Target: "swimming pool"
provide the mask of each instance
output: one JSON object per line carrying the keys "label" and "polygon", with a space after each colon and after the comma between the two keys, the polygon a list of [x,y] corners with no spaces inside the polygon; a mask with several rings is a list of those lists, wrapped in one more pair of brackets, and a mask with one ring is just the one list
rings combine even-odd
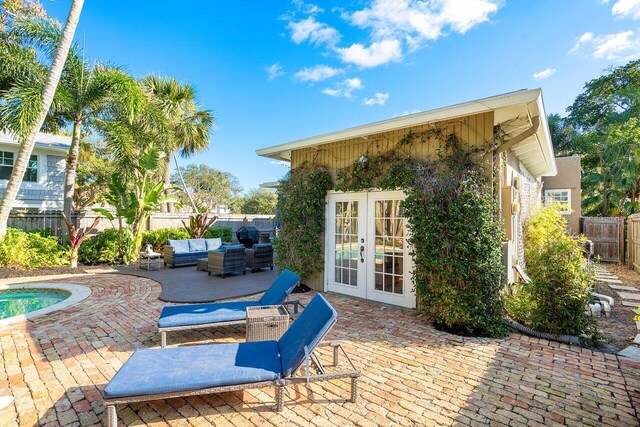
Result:
{"label": "swimming pool", "polygon": [[25,314],[45,308],[63,301],[71,296],[70,292],[59,289],[18,288],[12,289],[0,290],[0,319],[4,319]]}
{"label": "swimming pool", "polygon": [[89,287],[77,284],[63,283],[37,282],[32,283],[0,284],[0,328],[15,323],[24,322],[33,318],[69,308],[83,301],[91,295],[91,291]]}

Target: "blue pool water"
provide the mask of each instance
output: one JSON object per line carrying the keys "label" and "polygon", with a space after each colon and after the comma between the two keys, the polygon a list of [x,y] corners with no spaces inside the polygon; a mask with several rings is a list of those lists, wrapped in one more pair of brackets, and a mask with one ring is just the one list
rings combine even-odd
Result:
{"label": "blue pool water", "polygon": [[22,289],[0,290],[0,319],[4,319],[24,314],[50,306],[66,299],[70,296],[70,293],[61,290],[45,289],[34,289],[20,288]]}

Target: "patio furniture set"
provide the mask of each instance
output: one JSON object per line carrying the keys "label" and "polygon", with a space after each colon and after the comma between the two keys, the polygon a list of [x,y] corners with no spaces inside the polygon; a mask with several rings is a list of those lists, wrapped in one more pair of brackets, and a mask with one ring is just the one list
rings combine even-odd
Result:
{"label": "patio furniture set", "polygon": [[[259,300],[191,305],[167,306],[162,310],[158,323],[162,349],[137,349],[103,390],[108,427],[117,426],[116,405],[266,387],[276,387],[276,411],[284,409],[284,388],[288,385],[347,378],[351,380],[351,402],[355,402],[358,394],[357,382],[360,374],[340,342],[321,342],[336,322],[337,313],[321,294],[315,295],[299,316],[289,325],[289,305],[294,305],[296,314],[300,303],[296,301],[287,301],[289,295],[300,281],[300,276],[288,270],[284,270]],[[166,332],[245,323],[247,328],[247,342],[229,343],[166,348]],[[315,349],[327,346],[333,350],[332,365],[324,365]],[[339,361],[344,359],[349,364],[345,370],[339,370]],[[303,374],[295,374],[304,364]]]}
{"label": "patio furniture set", "polygon": [[190,265],[195,265],[198,270],[206,271],[210,274],[219,274],[223,279],[226,275],[236,272],[246,274],[246,268],[254,272],[267,268],[273,269],[273,261],[274,257],[273,244],[267,243],[223,244],[220,238],[212,239],[201,239],[169,240],[164,248],[164,265],[172,267]]}

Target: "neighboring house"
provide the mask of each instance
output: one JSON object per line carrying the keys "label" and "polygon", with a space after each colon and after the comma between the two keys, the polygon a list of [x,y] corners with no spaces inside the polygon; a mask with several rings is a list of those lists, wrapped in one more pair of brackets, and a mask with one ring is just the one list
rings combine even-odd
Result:
{"label": "neighboring house", "polygon": [[[24,179],[13,207],[18,208],[32,208],[40,210],[63,210],[63,195],[65,175],[65,162],[71,142],[71,137],[39,133],[36,138],[36,142]],[[4,192],[18,154],[19,144],[15,135],[5,132],[0,132],[0,195]]]}
{"label": "neighboring house", "polygon": [[543,177],[543,199],[546,206],[559,203],[562,207],[562,213],[568,223],[569,233],[576,234],[580,232],[581,202],[581,159],[578,155],[567,157],[557,157],[556,161],[558,172],[556,176]]}
{"label": "neighboring house", "polygon": [[[257,150],[257,154],[279,160],[290,161],[293,169],[305,162],[315,162],[326,167],[335,179],[337,171],[352,164],[364,155],[388,151],[409,132],[422,132],[436,128],[455,135],[467,146],[498,146],[495,156],[488,156],[489,161],[497,161],[501,191],[497,196],[501,203],[506,235],[504,263],[509,276],[513,281],[513,264],[523,262],[523,220],[541,200],[541,176],[556,175],[556,166],[541,91],[537,89],[516,92],[396,118]],[[412,262],[409,248],[405,239],[407,229],[398,204],[405,197],[402,191],[372,191],[350,193],[329,192],[327,199],[325,241],[325,272],[306,282],[316,290],[335,292],[406,307],[416,307],[411,278]],[[383,217],[395,224],[394,240],[405,242],[401,247],[395,246],[390,252],[375,243],[381,237],[378,225],[381,221],[380,212],[384,212]],[[417,141],[411,143],[411,154],[417,158],[428,158],[434,155],[438,143],[422,143]],[[335,224],[352,224],[350,231]]]}

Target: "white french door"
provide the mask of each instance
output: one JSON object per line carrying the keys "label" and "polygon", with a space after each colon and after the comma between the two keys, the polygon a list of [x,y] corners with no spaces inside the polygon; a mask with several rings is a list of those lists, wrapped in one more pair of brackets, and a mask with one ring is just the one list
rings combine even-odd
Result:
{"label": "white french door", "polygon": [[400,204],[405,195],[399,191],[336,193],[328,195],[325,272],[326,287],[328,291],[340,293],[405,307],[415,307],[415,298],[410,280],[412,265],[406,240],[407,230]]}

